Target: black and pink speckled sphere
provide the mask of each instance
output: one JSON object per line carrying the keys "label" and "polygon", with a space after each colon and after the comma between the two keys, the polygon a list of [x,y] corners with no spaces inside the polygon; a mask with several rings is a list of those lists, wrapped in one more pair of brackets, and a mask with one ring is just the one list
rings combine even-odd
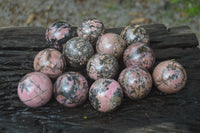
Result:
{"label": "black and pink speckled sphere", "polygon": [[137,42],[142,42],[147,45],[148,45],[149,41],[149,35],[145,29],[144,30],[143,26],[137,24],[135,25],[130,25],[126,27],[125,28],[121,33],[121,35],[125,42],[127,46],[128,46]]}
{"label": "black and pink speckled sphere", "polygon": [[58,50],[52,48],[49,48],[45,49],[41,51],[35,56],[33,66],[34,66],[34,70],[38,72],[41,72],[48,75],[51,79],[55,79],[56,78],[60,75],[62,74],[65,69],[66,65],[64,57]]}
{"label": "black and pink speckled sphere", "polygon": [[118,71],[119,66],[118,63],[117,59],[113,56],[103,53],[98,53],[96,54],[90,58],[90,59],[87,64],[87,73],[91,79],[98,80],[96,79],[103,78],[114,78]]}
{"label": "black and pink speckled sphere", "polygon": [[71,66],[76,67],[81,67],[86,65],[88,61],[94,53],[94,51],[93,47],[90,43],[89,41],[85,40],[84,39],[79,37],[76,37],[71,39],[64,45],[63,49],[63,53],[66,59]]}
{"label": "black and pink speckled sphere", "polygon": [[51,98],[52,94],[53,86],[50,79],[45,74],[37,72],[27,73],[19,82],[18,87],[18,95],[21,101],[26,105],[30,107],[39,107],[45,105]]}
{"label": "black and pink speckled sphere", "polygon": [[166,60],[158,64],[155,68],[153,72],[153,77],[155,85],[158,89],[159,90],[162,92],[170,94],[175,93],[179,91],[185,86],[187,78],[187,75],[185,70],[183,66],[179,63],[175,61],[170,60]]}
{"label": "black and pink speckled sphere", "polygon": [[112,55],[118,59],[120,57],[121,57],[126,47],[126,45],[124,41],[121,37],[120,35],[113,33],[107,33],[105,34],[104,34],[100,37],[99,38],[96,45],[96,49],[98,53],[105,53],[111,55]]}
{"label": "black and pink speckled sphere", "polygon": [[57,78],[56,82],[54,84],[54,94],[56,99],[59,103],[65,105],[63,106],[71,107],[75,107],[81,104],[86,100],[88,92],[88,85],[87,81],[84,76],[77,72],[73,72],[72,71],[65,73],[61,75],[61,76]]}
{"label": "black and pink speckled sphere", "polygon": [[117,108],[121,103],[122,101],[123,96],[123,92],[121,87],[118,82],[113,79],[106,79],[102,78],[95,81],[90,88],[89,93],[89,99],[93,107],[97,110],[101,112],[110,112]]}
{"label": "black and pink speckled sphere", "polygon": [[70,39],[74,37],[75,35],[75,31],[73,31],[73,30],[70,24],[69,24],[65,22],[59,21],[60,22],[56,22],[52,24],[47,28],[46,33],[46,39],[49,46],[49,47],[59,49],[57,50],[62,50],[63,45]]}
{"label": "black and pink speckled sphere", "polygon": [[119,78],[118,80],[123,89],[123,90],[128,97],[133,100],[136,100],[141,99],[148,95],[148,94],[151,90],[152,86],[152,79],[151,74],[148,72],[149,71],[140,65],[135,65],[126,68],[120,73]]}
{"label": "black and pink speckled sphere", "polygon": [[124,63],[126,66],[127,67],[133,65],[139,64],[143,65],[146,69],[149,69],[154,65],[155,61],[155,55],[152,49],[148,46],[140,42],[135,43],[134,45],[130,45],[124,52],[123,59]]}
{"label": "black and pink speckled sphere", "polygon": [[100,20],[93,18],[88,18],[90,19],[85,19],[80,25],[77,30],[77,32],[78,36],[79,36],[87,40],[88,40],[94,47],[99,36],[101,36],[104,32],[104,26],[103,22],[100,21]]}

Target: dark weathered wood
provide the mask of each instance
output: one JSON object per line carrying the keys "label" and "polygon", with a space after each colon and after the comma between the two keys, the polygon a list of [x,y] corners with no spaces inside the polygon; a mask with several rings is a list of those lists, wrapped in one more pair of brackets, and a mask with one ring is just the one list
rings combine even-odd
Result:
{"label": "dark weathered wood", "polygon": [[45,48],[46,46],[45,36],[45,32],[44,28],[38,27],[39,28],[27,27],[15,27],[11,28],[1,28],[0,31],[0,49],[15,50],[15,49],[22,50],[40,50]]}
{"label": "dark weathered wood", "polygon": [[[28,107],[21,103],[17,95],[17,88],[18,82],[22,76],[29,72],[33,71],[32,62],[38,51],[47,47],[44,36],[45,31],[44,28],[21,27],[15,28],[0,28],[0,132],[13,132],[17,133],[30,132],[44,132],[42,133],[51,132],[88,132],[121,132],[196,132],[200,132],[200,92],[199,88],[200,74],[200,49],[196,48],[198,44],[196,36],[190,31],[189,27],[176,27],[167,29],[163,24],[144,25],[150,35],[150,46],[152,46],[155,52],[157,59],[156,64],[163,60],[170,59],[175,59],[185,67],[188,75],[188,81],[184,89],[176,94],[168,95],[161,93],[154,87],[149,95],[145,99],[138,101],[132,101],[127,98],[124,98],[121,107],[112,113],[103,114],[98,112],[93,109],[88,100],[82,105],[76,108],[67,108],[58,104],[54,98],[46,105],[42,107],[33,109]],[[68,67],[66,71],[71,70],[81,72],[88,80],[91,85],[92,81],[89,79],[84,69],[81,70]],[[113,29],[106,29],[106,32],[120,33],[123,28],[115,28]],[[83,119],[84,115],[88,117],[88,119]]]}

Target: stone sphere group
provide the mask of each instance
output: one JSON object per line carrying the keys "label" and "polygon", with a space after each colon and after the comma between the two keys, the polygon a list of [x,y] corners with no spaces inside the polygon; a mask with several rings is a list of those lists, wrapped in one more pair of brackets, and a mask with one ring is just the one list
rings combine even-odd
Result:
{"label": "stone sphere group", "polygon": [[122,102],[124,97],[125,96],[134,101],[143,99],[149,94],[152,89],[153,83],[160,92],[169,94],[176,93],[182,89],[186,83],[187,77],[186,71],[182,65],[176,61],[168,60],[160,62],[156,67],[155,65],[156,57],[154,51],[150,46],[150,36],[144,25],[129,25],[122,30],[120,35],[115,33],[108,33],[105,29],[103,22],[95,18],[90,18],[82,21],[82,23],[76,28],[72,27],[71,24],[61,21],[51,24],[47,29],[45,35],[47,47],[35,55],[33,63],[34,72],[28,73],[19,81],[18,88],[18,95],[21,101],[26,105],[30,107],[39,107],[47,104],[53,95],[57,101],[59,103],[67,107],[76,107],[82,104],[88,99],[95,110],[102,112],[110,112],[116,110]]}

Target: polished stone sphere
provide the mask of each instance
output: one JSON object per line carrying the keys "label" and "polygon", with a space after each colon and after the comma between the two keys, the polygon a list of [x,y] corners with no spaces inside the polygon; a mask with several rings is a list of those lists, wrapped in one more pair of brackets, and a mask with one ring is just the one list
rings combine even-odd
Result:
{"label": "polished stone sphere", "polygon": [[122,101],[123,96],[123,92],[121,87],[118,82],[113,79],[110,79],[103,78],[96,80],[91,86],[89,92],[89,99],[92,105],[97,111],[104,112],[110,112],[117,108],[121,103]]}
{"label": "polished stone sphere", "polygon": [[142,42],[147,45],[148,45],[149,41],[149,35],[145,28],[143,26],[136,24],[136,25],[134,24],[132,25],[130,25],[124,28],[124,29],[121,33],[121,35],[125,42],[127,46],[132,45],[130,44],[135,44],[137,42]]}
{"label": "polished stone sphere", "polygon": [[118,62],[116,58],[110,55],[102,53],[98,53],[98,54],[93,55],[90,59],[87,64],[87,73],[91,79],[98,80],[96,79],[103,78],[114,78],[118,71],[119,67]]}
{"label": "polished stone sphere", "polygon": [[77,32],[78,36],[83,38],[87,40],[94,46],[95,46],[96,42],[97,41],[99,36],[101,36],[104,32],[104,26],[103,22],[97,19],[93,18],[88,18],[90,19],[85,19],[80,25],[77,29]]}
{"label": "polished stone sphere", "polygon": [[118,80],[123,89],[124,92],[130,99],[135,100],[141,99],[147,96],[151,90],[152,86],[152,79],[151,74],[148,72],[149,71],[142,66],[140,65],[135,65],[125,68],[120,74]]}
{"label": "polished stone sphere", "polygon": [[143,44],[144,43],[139,42],[135,43],[137,44],[131,45],[124,51],[123,59],[124,63],[126,66],[127,67],[133,65],[139,64],[143,65],[146,69],[151,69],[155,62],[155,55],[152,49],[148,46]]}
{"label": "polished stone sphere", "polygon": [[86,100],[88,92],[88,85],[87,81],[84,76],[77,72],[73,72],[71,71],[63,74],[59,77],[57,79],[55,83],[54,84],[54,95],[57,101],[61,104],[68,107],[75,107],[81,104]]}
{"label": "polished stone sphere", "polygon": [[167,61],[160,62],[155,68],[153,72],[153,79],[156,87],[162,92],[170,94],[175,93],[179,91],[185,86],[187,79],[187,75],[185,70],[183,66],[179,63],[175,61],[169,60],[165,60]]}
{"label": "polished stone sphere", "polygon": [[126,45],[124,41],[121,37],[120,35],[113,33],[107,33],[105,34],[104,34],[100,37],[99,38],[96,45],[96,51],[99,53],[105,53],[111,55],[112,55],[118,59],[122,56],[124,51],[126,47]]}
{"label": "polished stone sphere", "polygon": [[89,41],[85,40],[84,39],[79,37],[76,37],[71,39],[64,45],[63,50],[63,54],[70,65],[70,66],[75,67],[84,67],[87,63],[88,61],[94,53],[94,51],[93,47],[90,43]]}
{"label": "polished stone sphere", "polygon": [[18,95],[21,101],[26,105],[30,107],[39,107],[44,105],[50,100],[52,95],[53,87],[51,80],[50,81],[49,77],[42,73],[38,72],[33,72],[26,74],[19,82],[17,92],[18,90]]}
{"label": "polished stone sphere", "polygon": [[33,66],[35,71],[40,72],[41,72],[48,75],[51,79],[55,79],[64,72],[66,66],[66,62],[63,55],[57,50],[52,48],[48,48],[46,49],[45,49],[41,51],[35,56]]}
{"label": "polished stone sphere", "polygon": [[69,24],[65,22],[59,21],[57,22],[56,22],[50,25],[49,26],[46,31],[46,38],[47,44],[50,46],[48,47],[59,49],[57,50],[62,50],[63,45],[70,39],[74,37],[75,36],[75,32],[72,28],[70,24]]}

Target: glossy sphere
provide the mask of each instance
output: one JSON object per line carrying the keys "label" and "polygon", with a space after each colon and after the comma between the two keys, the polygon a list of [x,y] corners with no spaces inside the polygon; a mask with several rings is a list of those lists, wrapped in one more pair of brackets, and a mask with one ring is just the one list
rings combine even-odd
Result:
{"label": "glossy sphere", "polygon": [[75,36],[75,33],[72,28],[70,24],[63,22],[59,21],[59,22],[54,23],[49,26],[46,31],[46,39],[49,46],[50,47],[55,48],[59,50],[62,50],[63,45],[70,39]]}
{"label": "glossy sphere", "polygon": [[148,95],[149,91],[150,92],[152,85],[152,79],[150,73],[145,68],[140,65],[133,65],[135,66],[131,66],[127,68],[126,68],[121,72],[118,80],[123,89],[125,93],[130,99],[135,100],[141,99]]}
{"label": "glossy sphere", "polygon": [[85,66],[88,61],[93,54],[94,54],[94,50],[92,46],[89,42],[90,41],[84,40],[85,39],[78,37],[76,37],[71,39],[64,45],[63,52],[63,53],[70,65],[74,67],[80,67]]}
{"label": "glossy sphere", "polygon": [[186,71],[185,70],[181,64],[175,61],[168,60],[160,63],[156,66],[153,72],[153,76],[154,82],[156,86],[161,92],[168,93],[168,94],[175,93],[179,91],[183,88],[186,83],[187,77]]}
{"label": "glossy sphere", "polygon": [[118,63],[115,57],[112,56],[107,54],[102,53],[98,53],[91,57],[87,64],[87,73],[91,79],[98,80],[96,79],[103,78],[112,78],[117,74],[118,70]]}
{"label": "glossy sphere", "polygon": [[96,46],[96,49],[98,53],[105,53],[111,55],[112,55],[117,58],[121,57],[126,47],[126,45],[124,41],[121,37],[120,35],[113,33],[107,33],[103,35],[98,39]]}
{"label": "glossy sphere", "polygon": [[61,53],[55,49],[50,48],[46,48],[48,49],[45,49],[39,52],[35,57],[33,65],[34,66],[34,70],[40,72],[41,72],[48,75],[51,79],[55,79],[56,78],[60,75],[61,75],[64,70],[66,66],[65,60]]}
{"label": "glossy sphere", "polygon": [[73,107],[77,106],[81,104],[86,100],[88,91],[88,85],[87,81],[84,76],[83,76],[77,72],[68,72],[63,74],[56,80],[56,81],[54,85],[54,94],[56,99],[59,103],[64,105],[68,107]]}
{"label": "glossy sphere", "polygon": [[102,35],[104,31],[104,27],[103,23],[99,20],[94,18],[91,18],[84,20],[78,28],[77,31],[78,36],[79,36],[87,40],[89,40],[90,43],[94,46],[98,38],[98,37]]}
{"label": "glossy sphere", "polygon": [[155,55],[153,51],[150,47],[145,45],[142,43],[139,42],[133,45],[131,45],[124,51],[123,60],[124,62],[127,67],[133,65],[139,64],[143,65],[146,69],[149,69],[154,65],[155,61]]}
{"label": "glossy sphere", "polygon": [[103,79],[103,78],[95,81],[92,85],[89,91],[89,99],[93,107],[97,110],[101,112],[108,112],[112,111],[121,104],[123,96],[123,92],[121,87],[120,86],[118,82],[113,79]]}
{"label": "glossy sphere", "polygon": [[144,44],[148,44],[149,42],[149,36],[147,32],[142,26],[138,25],[130,25],[126,27],[125,28],[121,33],[121,35],[125,42],[127,46],[128,46],[137,42],[143,42]]}
{"label": "glossy sphere", "polygon": [[18,85],[18,95],[21,101],[28,106],[33,107],[38,107],[42,106],[48,102],[51,98],[52,94],[53,86],[50,79],[44,74],[43,73],[35,72],[31,72],[33,73],[26,74],[20,81]]}

